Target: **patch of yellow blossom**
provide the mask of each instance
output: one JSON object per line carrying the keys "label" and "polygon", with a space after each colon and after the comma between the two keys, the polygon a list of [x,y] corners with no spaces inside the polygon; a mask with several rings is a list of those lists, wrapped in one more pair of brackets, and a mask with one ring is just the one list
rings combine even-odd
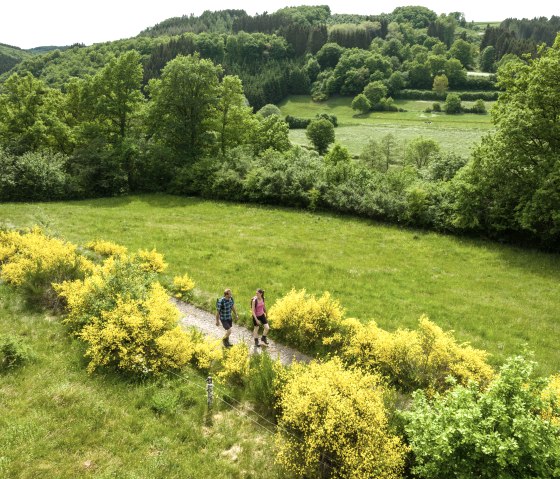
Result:
{"label": "patch of yellow blossom", "polygon": [[547,385],[543,391],[542,396],[544,400],[548,405],[547,409],[542,412],[542,416],[545,420],[549,420],[551,423],[560,428],[560,374],[558,374],[550,377]]}
{"label": "patch of yellow blossom", "polygon": [[281,414],[276,439],[277,461],[285,467],[293,477],[324,477],[354,479],[394,479],[402,477],[407,449],[400,438],[390,433],[384,401],[384,389],[379,377],[356,370],[346,370],[338,358],[324,363],[312,362],[308,366],[297,364],[291,368],[281,394],[280,403]]}
{"label": "patch of yellow blossom", "polygon": [[82,277],[93,269],[94,265],[76,251],[76,246],[62,240],[45,235],[37,227],[27,232],[21,233],[16,231],[0,232],[0,275],[4,281],[15,286],[22,287],[33,296],[38,296],[50,302],[54,297],[51,284],[69,279]]}
{"label": "patch of yellow blossom", "polygon": [[103,256],[118,256],[127,254],[128,252],[127,248],[118,244],[109,241],[99,240],[94,240],[86,243],[86,248],[87,248]]}
{"label": "patch of yellow blossom", "polygon": [[321,343],[323,337],[332,334],[339,329],[344,315],[344,311],[338,300],[332,298],[330,293],[326,292],[318,299],[312,295],[308,295],[305,289],[297,291],[293,289],[275,303],[269,310],[269,319],[272,328],[279,332],[288,342],[296,346],[308,345],[314,343]]}
{"label": "patch of yellow blossom", "polygon": [[218,371],[217,376],[220,380],[234,385],[241,386],[243,385],[249,372],[250,357],[248,345],[243,342],[238,342],[226,352],[222,361],[222,369]]}
{"label": "patch of yellow blossom", "polygon": [[172,290],[174,297],[184,300],[188,301],[192,299],[192,293],[195,286],[195,282],[190,278],[188,274],[185,274],[181,276],[175,276],[173,279],[173,285]]}
{"label": "patch of yellow blossom", "polygon": [[[355,365],[367,371],[375,371],[388,378],[390,382],[403,391],[408,392],[419,388],[426,389],[428,393],[445,390],[448,386],[446,380],[447,376],[452,376],[461,384],[466,385],[471,379],[485,386],[494,377],[494,371],[487,362],[488,353],[482,350],[474,349],[470,345],[457,343],[452,334],[443,330],[423,315],[419,321],[419,328],[415,331],[400,329],[394,332],[389,332],[380,328],[373,322],[363,325],[353,320],[349,324],[347,319],[342,323],[346,333],[342,335],[342,346],[339,353],[346,363]],[[340,341],[340,336],[334,338]]]}
{"label": "patch of yellow blossom", "polygon": [[154,249],[150,251],[146,250],[140,250],[136,253],[136,257],[140,260],[140,264],[145,271],[149,271],[157,273],[161,273],[167,269],[168,265],[169,264],[165,263],[163,255],[159,253]]}
{"label": "patch of yellow blossom", "polygon": [[[179,313],[176,307],[170,303],[165,289],[158,283],[154,283],[145,300],[127,299],[119,298],[114,309],[101,312],[101,316],[83,327],[78,336],[87,343],[86,356],[91,359],[87,370],[91,372],[101,366],[115,366],[124,371],[135,373],[159,373],[165,367],[174,363],[183,366],[192,356],[192,343],[185,332],[182,336],[178,331],[171,333],[179,318]],[[186,350],[171,359],[167,353],[180,350],[182,348]]]}

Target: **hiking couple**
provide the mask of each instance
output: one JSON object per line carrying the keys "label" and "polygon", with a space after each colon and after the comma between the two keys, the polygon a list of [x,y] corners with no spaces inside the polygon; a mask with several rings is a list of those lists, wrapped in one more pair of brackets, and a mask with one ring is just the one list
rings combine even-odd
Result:
{"label": "hiking couple", "polygon": [[[263,344],[268,345],[267,335],[269,331],[269,326],[267,318],[267,314],[264,297],[264,290],[257,289],[256,294],[251,301],[251,307],[253,323],[253,335],[255,347],[259,347]],[[223,297],[217,300],[216,326],[222,325],[226,332],[222,341],[225,347],[231,347],[232,345],[229,340],[233,323],[232,318],[232,311],[238,321],[239,317],[235,307],[235,303],[230,289],[225,289]],[[263,333],[261,337],[262,343],[259,343],[259,327],[263,325]]]}

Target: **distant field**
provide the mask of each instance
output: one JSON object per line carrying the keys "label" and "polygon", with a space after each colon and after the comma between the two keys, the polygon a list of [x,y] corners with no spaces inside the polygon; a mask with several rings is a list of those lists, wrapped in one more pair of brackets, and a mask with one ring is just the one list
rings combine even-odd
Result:
{"label": "distant field", "polygon": [[80,244],[97,237],[121,243],[132,249],[154,248],[163,253],[170,264],[168,277],[188,271],[196,281],[199,302],[210,309],[224,287],[232,287],[241,311],[247,316],[249,299],[257,287],[265,288],[269,305],[293,288],[305,288],[316,295],[329,290],[347,310],[348,315],[365,321],[376,320],[383,328],[416,327],[419,316],[425,314],[445,329],[454,329],[459,339],[492,352],[494,363],[499,363],[508,355],[521,352],[525,345],[535,352],[543,372],[559,371],[560,357],[558,342],[560,335],[560,256],[524,250],[492,243],[388,226],[370,221],[335,215],[159,195],[148,195],[74,202],[37,204],[0,204],[0,224],[25,225],[42,224],[49,230]]}
{"label": "distant field", "polygon": [[[483,115],[470,114],[450,115],[443,113],[425,113],[424,110],[432,105],[433,101],[396,100],[395,105],[407,110],[406,112],[372,112],[366,115],[357,115],[351,107],[351,97],[336,97],[321,103],[313,102],[309,96],[298,95],[289,97],[279,105],[282,114],[305,118],[314,118],[317,113],[327,113],[336,115],[339,125],[335,130],[336,140],[348,148],[351,154],[358,155],[370,138],[378,139],[387,134],[392,133],[403,148],[408,141],[419,136],[431,138],[439,142],[444,151],[452,151],[464,156],[468,156],[473,145],[480,141],[481,137],[493,129],[489,114]],[[290,130],[290,139],[297,144],[310,146],[303,129]],[[492,107],[493,102],[485,102],[488,110]],[[473,102],[462,102],[466,106],[470,106]]]}

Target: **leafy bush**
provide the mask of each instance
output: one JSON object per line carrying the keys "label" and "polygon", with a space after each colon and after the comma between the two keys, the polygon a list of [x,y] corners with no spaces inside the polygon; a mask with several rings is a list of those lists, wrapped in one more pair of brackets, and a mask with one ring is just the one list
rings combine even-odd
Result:
{"label": "leafy bush", "polygon": [[263,118],[273,115],[277,116],[281,116],[281,112],[279,108],[276,105],[272,104],[266,104],[256,113],[261,114]]}
{"label": "leafy bush", "polygon": [[406,428],[415,459],[412,470],[418,477],[427,479],[447,477],[464,478],[549,478],[556,477],[560,468],[560,430],[544,420],[539,413],[543,407],[542,391],[545,383],[532,377],[533,363],[521,357],[510,358],[502,367],[499,376],[482,392],[475,385],[457,386],[444,395],[437,395],[430,402],[422,391],[414,393],[414,402],[410,411],[404,414],[407,421]]}
{"label": "leafy bush", "polygon": [[78,337],[87,343],[85,356],[89,358],[88,371],[92,372],[101,367],[108,367],[135,374],[157,374],[168,368],[179,369],[185,366],[191,359],[193,352],[193,346],[188,335],[177,326],[179,312],[169,301],[167,294],[161,285],[154,283],[143,300],[117,297],[114,309],[102,311],[99,317],[95,317],[78,333]]}
{"label": "leafy bush", "polygon": [[338,359],[323,363],[312,363],[308,366],[296,365],[291,368],[281,394],[280,404],[282,412],[280,417],[276,445],[278,450],[277,461],[287,469],[291,477],[306,478],[346,478],[362,479],[370,478],[387,479],[400,478],[403,471],[406,448],[398,437],[391,435],[388,429],[387,416],[384,404],[384,390],[378,377],[353,370],[345,370]]}
{"label": "leafy bush", "polygon": [[308,126],[311,121],[312,120],[308,119],[286,115],[285,120],[288,125],[290,129],[304,129]]}
{"label": "leafy bush", "polygon": [[23,342],[20,338],[10,335],[0,335],[0,372],[7,371],[21,366],[32,359],[33,356],[31,350],[28,345]]}
{"label": "leafy bush", "polygon": [[0,277],[9,284],[22,288],[23,292],[30,300],[39,301],[51,307],[57,307],[58,299],[52,284],[67,280],[83,278],[85,274],[93,269],[93,264],[82,256],[77,253],[76,246],[59,239],[50,237],[42,233],[37,227],[25,233],[14,231],[0,232]]}
{"label": "leafy bush", "polygon": [[325,119],[331,122],[335,128],[338,126],[338,121],[336,115],[326,113],[322,112],[324,113],[320,113],[316,114],[315,118],[319,120],[321,119]]}
{"label": "leafy bush", "polygon": [[323,119],[318,119],[311,122],[306,129],[306,135],[318,152],[320,154],[325,154],[330,144],[334,142],[335,136],[333,124],[329,120]]}
{"label": "leafy bush", "polygon": [[154,249],[150,251],[146,250],[140,250],[135,254],[139,260],[140,267],[144,270],[153,272],[160,273],[166,270],[168,265],[164,260],[163,255],[159,253]]}
{"label": "leafy bush", "polygon": [[471,380],[485,386],[493,376],[493,371],[486,361],[488,353],[475,349],[466,344],[458,344],[451,334],[444,331],[424,316],[419,319],[419,329],[415,331],[399,329],[393,333],[381,329],[373,321],[364,326],[356,320],[350,319],[343,321],[340,332],[325,340],[326,344],[331,344],[340,351],[340,356],[347,364],[356,366],[366,371],[378,373],[387,378],[391,384],[404,392],[410,392],[419,389],[424,389],[431,393],[449,388],[447,377],[451,376],[461,384],[467,385]]}
{"label": "leafy bush", "polygon": [[311,193],[317,182],[317,178],[321,176],[322,163],[316,152],[305,151],[300,147],[295,147],[284,153],[268,150],[252,162],[251,167],[243,182],[243,190],[244,198],[264,203],[271,203],[302,207],[308,206],[311,201]]}
{"label": "leafy bush", "polygon": [[222,360],[221,368],[217,373],[217,377],[223,382],[238,386],[243,386],[249,372],[249,361],[250,363],[249,350],[247,344],[243,342],[238,342],[226,351]]}
{"label": "leafy bush", "polygon": [[72,182],[65,170],[67,159],[64,155],[58,153],[44,152],[29,152],[19,156],[12,155],[0,149],[0,195],[0,201],[50,201],[68,198],[71,194],[72,188]]}
{"label": "leafy bush", "polygon": [[214,341],[208,340],[198,329],[191,328],[189,331],[190,339],[193,343],[193,355],[191,359],[191,365],[205,373],[209,372],[213,365],[221,361],[223,356],[221,341],[219,340]]}
{"label": "leafy bush", "polygon": [[343,309],[338,301],[333,299],[327,291],[318,299],[312,295],[308,295],[304,289],[297,291],[293,288],[289,293],[275,302],[269,310],[269,319],[271,326],[278,335],[294,346],[310,351],[321,346],[323,338],[332,334],[339,329],[344,313]]}
{"label": "leafy bush", "polygon": [[269,354],[265,351],[260,354],[254,354],[250,356],[249,372],[245,382],[248,397],[254,402],[256,407],[263,413],[274,416],[278,415],[279,407],[280,395],[286,370],[279,359],[273,360]]}
{"label": "leafy bush", "polygon": [[544,401],[544,408],[541,414],[544,419],[551,422],[551,423],[560,428],[560,374],[550,377],[547,384],[542,393],[542,398]]}
{"label": "leafy bush", "polygon": [[[421,100],[440,100],[440,95],[436,92],[429,90],[425,90],[403,89],[395,96],[400,99]],[[498,91],[455,91],[452,93],[459,94],[461,101],[474,101],[478,99],[481,99],[485,101],[493,101],[497,100],[500,92]]]}
{"label": "leafy bush", "polygon": [[86,243],[86,248],[90,249],[96,253],[103,256],[119,256],[127,253],[128,251],[126,247],[117,244],[112,242],[101,240],[96,240]]}
{"label": "leafy bush", "polygon": [[145,271],[134,257],[126,256],[110,257],[100,265],[96,266],[91,274],[80,280],[66,281],[53,285],[56,291],[66,304],[66,315],[64,320],[73,330],[78,331],[84,326],[93,322],[96,318],[100,318],[103,311],[110,311],[115,308],[118,298],[132,299],[136,300],[146,298],[151,286],[155,281],[155,272]]}
{"label": "leafy bush", "polygon": [[184,301],[191,301],[193,294],[193,290],[195,286],[195,282],[191,279],[187,273],[182,276],[175,276],[173,279],[173,283],[172,290],[174,297],[175,297]]}

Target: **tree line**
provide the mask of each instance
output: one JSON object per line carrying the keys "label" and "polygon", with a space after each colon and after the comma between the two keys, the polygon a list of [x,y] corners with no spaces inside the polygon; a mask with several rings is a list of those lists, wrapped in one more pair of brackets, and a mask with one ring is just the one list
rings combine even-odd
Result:
{"label": "tree line", "polygon": [[542,47],[537,58],[506,63],[497,76],[503,90],[493,114],[497,132],[484,138],[469,160],[439,150],[437,143],[419,137],[400,151],[392,137],[370,142],[357,160],[343,147],[333,143],[332,122],[322,118],[311,121],[307,128],[316,152],[290,145],[287,123],[279,116],[263,109],[255,114],[246,102],[240,77],[225,74],[222,67],[198,55],[178,56],[166,64],[159,78],[150,79],[143,94],[141,54],[132,50],[116,57],[94,75],[70,81],[63,92],[30,75],[13,74],[4,84],[0,98],[0,129],[1,155],[0,200],[43,200],[124,194],[130,191],[160,191],[240,201],[250,201],[347,212],[395,223],[524,242],[557,250],[560,237],[559,154],[558,131],[560,52],[560,36],[551,48]]}

